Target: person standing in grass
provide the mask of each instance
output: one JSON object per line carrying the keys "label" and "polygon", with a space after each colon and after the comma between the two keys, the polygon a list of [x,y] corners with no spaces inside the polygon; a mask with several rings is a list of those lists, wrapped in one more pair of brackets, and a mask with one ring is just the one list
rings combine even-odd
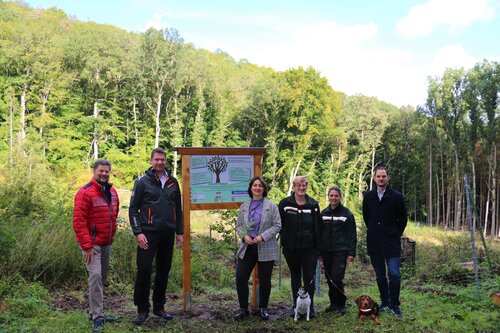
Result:
{"label": "person standing in grass", "polygon": [[282,229],[280,233],[284,256],[290,271],[293,306],[291,316],[296,304],[297,293],[302,282],[305,290],[309,293],[311,300],[310,313],[310,317],[313,318],[315,314],[314,309],[314,296],[315,288],[314,279],[318,256],[317,241],[317,230],[320,219],[320,209],[317,201],[306,194],[308,186],[308,179],[304,176],[296,176],[293,181],[293,187],[294,191],[289,197],[282,199],[278,206],[280,213],[282,225]]}
{"label": "person standing in grass", "polygon": [[380,312],[389,311],[399,318],[403,317],[400,307],[400,260],[401,246],[400,239],[407,225],[407,212],[404,198],[401,193],[388,187],[390,179],[386,167],[379,166],[375,169],[374,178],[377,188],[371,191],[366,192],[364,196],[362,209],[363,213],[364,222],[367,228],[367,251],[374,269],[381,300]]}
{"label": "person standing in grass", "polygon": [[326,308],[326,312],[331,312],[335,311],[343,315],[347,312],[343,280],[346,270],[347,262],[353,262],[356,255],[356,248],[357,240],[355,219],[350,210],[341,204],[342,193],[339,187],[333,186],[328,191],[328,199],[330,203],[321,213],[321,222],[318,229],[319,248],[324,267],[325,274],[329,289],[330,306]]}
{"label": "person standing in grass", "polygon": [[144,323],[149,317],[150,304],[149,300],[153,260],[156,259],[155,265],[156,269],[153,291],[153,315],[166,320],[172,319],[172,315],[166,312],[164,308],[166,301],[166,289],[173,256],[174,239],[177,243],[177,247],[181,247],[183,243],[183,226],[180,188],[177,180],[166,167],[166,151],[161,148],[156,148],[152,151],[150,160],[151,166],[144,175],[136,180],[132,192],[129,210],[129,216],[131,227],[137,243],[137,272],[134,290],[134,303],[137,307],[138,315],[133,322],[137,325]]}
{"label": "person standing in grass", "polygon": [[111,167],[111,162],[101,159],[94,162],[93,170],[93,178],[76,193],[74,201],[73,226],[77,241],[81,249],[84,262],[88,272],[88,289],[89,313],[93,322],[93,332],[99,332],[103,330],[105,322],[115,321],[115,319],[104,315],[103,295],[109,270],[109,266],[111,246],[117,227],[116,221],[119,209],[119,199],[116,191],[109,182]]}
{"label": "person standing in grass", "polygon": [[268,187],[266,183],[262,177],[256,176],[249,182],[248,193],[251,200],[244,202],[240,207],[237,221],[236,230],[241,239],[242,243],[236,254],[237,259],[236,276],[236,285],[240,309],[235,313],[235,320],[241,320],[249,315],[248,306],[249,291],[248,284],[249,278],[254,267],[258,262],[259,290],[259,315],[262,320],[269,320],[269,314],[267,309],[271,288],[271,278],[273,266],[275,261],[278,257],[278,247],[276,237],[281,228],[281,222],[278,207],[271,200],[267,199]]}

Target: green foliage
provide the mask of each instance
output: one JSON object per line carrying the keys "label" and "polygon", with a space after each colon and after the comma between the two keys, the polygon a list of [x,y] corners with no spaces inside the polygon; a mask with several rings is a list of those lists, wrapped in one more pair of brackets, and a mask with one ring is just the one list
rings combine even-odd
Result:
{"label": "green foliage", "polygon": [[[8,256],[5,259],[5,270],[12,272],[18,272],[29,281],[40,281],[49,286],[66,285],[81,281],[82,277],[86,275],[85,269],[81,259],[81,253],[74,239],[74,234],[71,222],[71,216],[68,211],[65,215],[53,216],[47,219],[39,221],[33,221],[32,218],[17,219],[18,227],[12,229],[15,236],[15,241]],[[20,252],[24,255],[19,256]]]}
{"label": "green foliage", "polygon": [[50,296],[48,290],[43,287],[40,283],[29,283],[20,275],[15,274],[11,276],[0,280],[0,308],[2,308],[0,316],[0,325],[11,320],[36,317],[43,317],[50,313],[51,309]]}
{"label": "green foliage", "polygon": [[119,292],[120,290],[129,288],[134,284],[136,273],[136,260],[137,244],[132,232],[129,228],[128,224],[122,223],[121,226],[126,226],[125,229],[119,227],[115,235],[113,243],[111,247],[110,270],[107,290]]}

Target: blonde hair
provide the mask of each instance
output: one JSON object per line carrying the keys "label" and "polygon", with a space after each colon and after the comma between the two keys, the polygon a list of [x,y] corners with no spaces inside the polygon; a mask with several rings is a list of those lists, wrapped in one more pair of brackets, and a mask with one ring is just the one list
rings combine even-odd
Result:
{"label": "blonde hair", "polygon": [[305,176],[296,176],[293,180],[293,187],[295,188],[296,185],[300,183],[305,183],[307,186],[308,182],[308,178]]}

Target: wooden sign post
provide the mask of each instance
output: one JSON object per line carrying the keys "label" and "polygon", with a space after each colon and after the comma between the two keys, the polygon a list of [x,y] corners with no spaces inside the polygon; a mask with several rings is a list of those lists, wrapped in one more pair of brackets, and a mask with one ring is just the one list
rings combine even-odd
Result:
{"label": "wooden sign post", "polygon": [[[174,147],[175,151],[182,156],[182,192],[184,233],[183,256],[183,311],[190,311],[191,307],[191,248],[190,225],[190,214],[192,210],[234,209],[238,209],[242,203],[248,199],[248,183],[252,177],[262,175],[262,161],[266,148],[260,147],[241,148],[183,147]],[[256,287],[258,283],[257,266],[254,270],[252,294],[252,305],[256,307]],[[226,176],[227,182],[221,181],[221,175]],[[242,184],[247,184],[242,188]],[[212,176],[216,177],[214,181]]]}

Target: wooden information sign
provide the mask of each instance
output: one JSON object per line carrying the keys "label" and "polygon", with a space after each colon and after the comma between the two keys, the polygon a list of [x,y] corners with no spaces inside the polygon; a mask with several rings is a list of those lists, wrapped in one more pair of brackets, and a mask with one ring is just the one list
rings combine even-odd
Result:
{"label": "wooden information sign", "polygon": [[[242,203],[248,199],[247,187],[252,177],[262,175],[262,162],[264,153],[268,149],[261,147],[239,148],[193,147],[174,147],[175,151],[182,156],[182,192],[184,233],[183,256],[183,311],[190,311],[191,303],[191,250],[190,227],[190,214],[192,210],[234,209],[238,209]],[[256,306],[257,265],[253,275],[252,306]]]}

